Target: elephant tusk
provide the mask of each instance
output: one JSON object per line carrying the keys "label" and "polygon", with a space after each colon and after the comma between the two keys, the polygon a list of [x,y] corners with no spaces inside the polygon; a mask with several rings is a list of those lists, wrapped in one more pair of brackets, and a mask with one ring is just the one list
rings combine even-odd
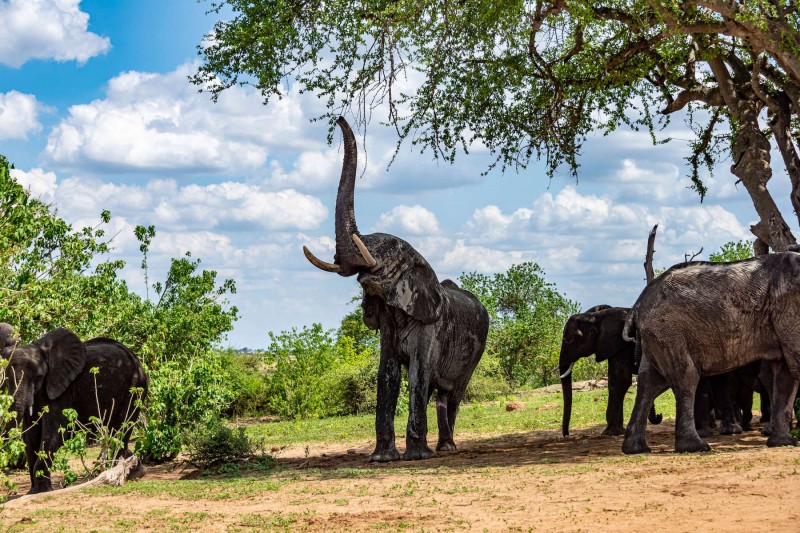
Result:
{"label": "elephant tusk", "polygon": [[29,406],[29,415],[32,419],[34,411],[34,407],[33,406]]}
{"label": "elephant tusk", "polygon": [[561,374],[560,379],[564,379],[570,375],[572,371],[573,367],[575,363],[574,362],[570,364],[570,365],[566,372],[562,375]]}
{"label": "elephant tusk", "polygon": [[352,237],[361,254],[365,261],[368,268],[372,268],[376,266],[377,262],[370,253],[357,234],[353,234]]}
{"label": "elephant tusk", "polygon": [[331,272],[339,272],[340,268],[339,265],[324,262],[315,257],[306,246],[303,246],[303,250],[304,254],[309,261],[315,266],[320,269],[324,271]]}

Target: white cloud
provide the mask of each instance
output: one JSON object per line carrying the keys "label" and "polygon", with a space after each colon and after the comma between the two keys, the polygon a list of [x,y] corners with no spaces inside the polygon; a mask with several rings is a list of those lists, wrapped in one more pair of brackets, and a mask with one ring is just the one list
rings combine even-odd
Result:
{"label": "white cloud", "polygon": [[11,169],[11,175],[16,181],[31,192],[32,196],[48,201],[52,201],[56,188],[56,174],[52,172],[47,172],[39,168],[35,168],[27,172],[17,169]]}
{"label": "white cloud", "polygon": [[89,15],[80,10],[80,0],[0,0],[0,63],[15,68],[32,59],[54,59],[58,61],[77,61],[82,64],[92,57],[105,52],[111,47],[109,39],[88,31]]}
{"label": "white cloud", "polygon": [[377,228],[381,231],[392,233],[399,235],[407,234],[418,235],[432,235],[440,232],[439,223],[434,213],[419,205],[410,206],[402,205],[393,207],[390,211],[381,214],[377,223]]}
{"label": "white cloud", "polygon": [[260,94],[256,90],[234,87],[225,92],[215,104],[186,79],[197,69],[194,64],[184,64],[168,74],[126,72],[110,80],[105,99],[70,107],[69,116],[51,130],[44,156],[53,164],[96,171],[100,168],[112,168],[125,171],[200,172],[229,175],[263,169],[272,149],[280,156],[284,150],[313,150],[298,160],[292,175],[287,176],[273,168],[280,186],[305,180],[310,174],[315,182],[332,165],[333,157],[319,151],[324,145],[324,129],[318,126],[317,138],[309,138],[301,129],[307,121],[303,115],[303,97],[293,92],[268,106],[263,106]]}
{"label": "white cloud", "polygon": [[0,140],[9,139],[26,139],[29,133],[40,131],[42,127],[38,120],[38,115],[41,110],[41,106],[34,95],[26,94],[15,91],[11,91],[7,93],[0,93]]}
{"label": "white cloud", "polygon": [[452,249],[445,252],[443,258],[437,264],[441,270],[451,272],[467,272],[476,271],[484,273],[501,272],[506,271],[514,264],[533,259],[531,252],[517,251],[503,251],[485,247],[467,245],[463,239],[458,239]]}

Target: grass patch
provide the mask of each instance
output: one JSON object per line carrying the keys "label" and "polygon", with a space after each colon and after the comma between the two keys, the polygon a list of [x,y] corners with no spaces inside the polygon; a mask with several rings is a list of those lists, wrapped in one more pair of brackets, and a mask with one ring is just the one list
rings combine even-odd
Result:
{"label": "grass patch", "polygon": [[[560,428],[563,402],[561,393],[547,393],[540,391],[529,391],[510,396],[507,400],[523,401],[525,410],[510,412],[505,411],[505,401],[482,404],[467,404],[460,407],[456,427],[456,440],[460,434],[495,434]],[[246,429],[249,436],[262,439],[269,445],[286,445],[306,443],[335,443],[374,438],[374,414],[319,419],[298,420],[253,424]],[[574,392],[571,428],[605,426],[605,414],[608,398],[607,388],[593,391]],[[666,418],[675,417],[675,406],[673,394],[669,391],[656,399],[656,410]],[[408,415],[403,414],[395,417],[395,431],[398,439],[403,439]],[[635,388],[626,396],[624,408],[624,419],[628,420],[633,406],[635,394]],[[436,410],[431,406],[428,410],[429,431],[436,431]]]}
{"label": "grass patch", "polygon": [[129,494],[165,498],[174,498],[184,500],[220,500],[245,498],[279,490],[288,481],[284,480],[270,480],[247,478],[236,478],[227,480],[211,479],[167,481],[148,481],[144,480],[134,483],[129,483],[119,487],[102,487],[85,489],[85,494],[96,495],[125,495]]}

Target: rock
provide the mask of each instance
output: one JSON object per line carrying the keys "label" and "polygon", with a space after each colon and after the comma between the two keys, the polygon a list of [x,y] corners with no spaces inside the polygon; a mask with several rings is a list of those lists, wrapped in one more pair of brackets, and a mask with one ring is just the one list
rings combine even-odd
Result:
{"label": "rock", "polygon": [[280,451],[281,447],[277,445],[273,445],[270,450],[271,453],[275,453]]}
{"label": "rock", "polygon": [[512,411],[523,410],[525,409],[525,405],[521,402],[513,401],[511,401],[506,403],[506,411],[510,412]]}
{"label": "rock", "polygon": [[356,453],[356,449],[352,448],[351,448],[347,450],[347,455],[355,455]]}

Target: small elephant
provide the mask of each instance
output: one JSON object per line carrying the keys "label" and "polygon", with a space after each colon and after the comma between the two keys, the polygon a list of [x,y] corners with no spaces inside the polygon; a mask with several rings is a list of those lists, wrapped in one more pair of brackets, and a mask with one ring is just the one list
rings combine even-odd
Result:
{"label": "small elephant", "polygon": [[[77,410],[79,422],[89,425],[91,416],[99,417],[109,429],[119,430],[126,420],[136,420],[139,412],[132,389],[139,388],[143,389],[142,400],[147,395],[148,379],[140,362],[133,352],[122,344],[107,338],[96,338],[84,343],[72,332],[61,327],[48,333],[33,343],[16,347],[13,351],[5,350],[9,362],[6,372],[10,393],[15,397],[11,409],[17,412],[17,419],[22,421],[25,432],[23,436],[31,481],[30,494],[53,490],[49,476],[49,459],[44,459],[36,452],[42,452],[48,458],[63,444],[59,428],[68,426],[63,410],[70,408]],[[126,428],[122,436],[124,456],[129,456],[128,445],[131,428]],[[50,407],[37,423],[37,418],[46,406]],[[96,375],[91,372],[94,367],[100,370]]]}
{"label": "small elephant", "polygon": [[[624,434],[623,415],[623,405],[625,396],[632,383],[632,376],[638,372],[635,363],[635,344],[624,340],[621,334],[630,308],[614,307],[606,305],[598,305],[582,313],[572,315],[565,324],[559,360],[563,398],[562,433],[564,437],[568,436],[572,404],[572,370],[575,363],[580,359],[594,354],[597,362],[608,360],[608,401],[606,413],[607,425],[602,435],[620,435]],[[649,417],[650,423],[657,424],[662,421],[662,415],[656,415],[654,406]]]}
{"label": "small elephant", "polygon": [[456,450],[453,435],[458,407],[470,379],[483,353],[488,332],[489,317],[484,307],[472,293],[460,289],[450,280],[439,282],[434,271],[420,253],[404,240],[381,232],[362,236],[357,229],[354,211],[354,193],[356,173],[356,143],[352,130],[341,116],[337,122],[344,135],[344,162],[336,200],[335,222],[336,252],[333,264],[320,261],[304,246],[304,254],[315,267],[347,277],[357,274],[363,290],[363,320],[368,327],[380,330],[381,348],[378,377],[376,420],[376,447],[369,460],[382,462],[398,460],[400,456],[395,446],[394,419],[401,380],[400,365],[408,367],[409,411],[404,460],[428,459],[434,452],[428,447],[426,406],[435,389],[439,436],[437,451]]}
{"label": "small elephant", "polygon": [[771,392],[772,432],[767,441],[768,446],[796,444],[789,431],[792,402],[800,379],[800,340],[795,333],[800,319],[800,253],[782,252],[730,263],[691,262],[675,265],[648,284],[635,303],[624,328],[624,338],[640,343],[642,354],[636,400],[622,447],[623,453],[641,453],[650,451],[646,441],[646,417],[655,397],[672,387],[676,400],[675,450],[679,452],[708,451],[710,446],[696,432],[693,409],[696,390],[701,377],[722,374],[763,359],[773,368],[774,380]]}

